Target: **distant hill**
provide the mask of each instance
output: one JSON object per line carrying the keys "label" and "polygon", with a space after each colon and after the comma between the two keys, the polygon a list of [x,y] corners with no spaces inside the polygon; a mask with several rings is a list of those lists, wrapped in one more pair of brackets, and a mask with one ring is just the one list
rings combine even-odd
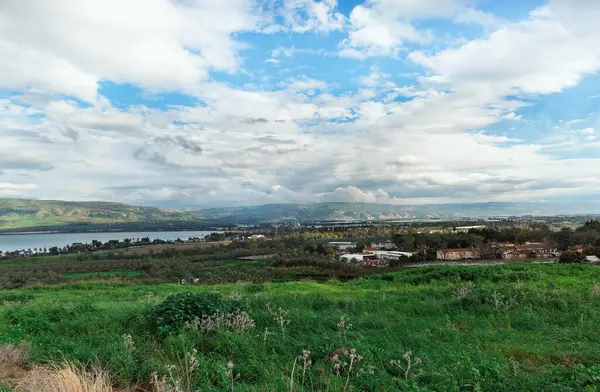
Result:
{"label": "distant hill", "polygon": [[132,206],[120,203],[100,202],[76,202],[15,199],[0,199],[0,230],[70,226],[81,224],[102,224],[156,222],[154,228],[175,222],[193,222],[211,224],[229,224],[240,223],[245,224],[267,222],[350,221],[412,219],[445,219],[469,217],[573,214],[585,214],[600,213],[600,203],[485,203],[428,205],[408,206],[367,203],[335,202],[308,204],[300,204],[288,203],[238,207],[176,210],[165,210],[153,207]]}
{"label": "distant hill", "polygon": [[23,229],[31,227],[50,226],[57,226],[82,223],[122,223],[159,221],[186,220],[197,219],[195,215],[188,214],[178,211],[167,211],[152,207],[138,207],[120,203],[102,202],[80,202],[58,201],[35,200],[0,198],[0,229]]}
{"label": "distant hill", "polygon": [[254,222],[317,221],[333,220],[338,221],[391,220],[400,219],[445,219],[469,217],[510,216],[535,215],[578,214],[600,213],[600,203],[483,203],[461,204],[440,204],[408,206],[404,205],[391,205],[368,203],[334,202],[326,203],[304,204],[289,203],[239,207],[190,210],[204,219],[242,223]]}

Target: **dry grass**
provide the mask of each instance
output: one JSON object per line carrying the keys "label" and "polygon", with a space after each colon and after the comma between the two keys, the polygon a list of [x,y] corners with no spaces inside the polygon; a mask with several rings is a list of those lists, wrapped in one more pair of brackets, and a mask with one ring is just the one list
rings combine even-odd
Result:
{"label": "dry grass", "polygon": [[30,346],[26,343],[22,343],[18,346],[12,345],[4,345],[0,346],[0,378],[13,379],[19,377],[26,372],[26,361]]}
{"label": "dry grass", "polygon": [[17,384],[15,390],[17,392],[115,392],[111,385],[110,379],[106,373],[100,370],[96,369],[89,372],[70,364],[65,364],[61,366],[47,367],[36,367],[29,371]]}

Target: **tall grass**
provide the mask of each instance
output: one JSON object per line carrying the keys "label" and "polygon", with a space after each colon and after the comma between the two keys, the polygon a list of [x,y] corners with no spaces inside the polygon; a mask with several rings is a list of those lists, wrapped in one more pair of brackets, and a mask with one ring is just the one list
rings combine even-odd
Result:
{"label": "tall grass", "polygon": [[[376,276],[346,283],[332,282],[321,284],[312,281],[263,285],[259,290],[238,285],[184,287],[173,285],[145,286],[94,282],[46,288],[33,288],[12,292],[10,298],[28,298],[20,303],[12,300],[0,306],[0,343],[15,344],[24,339],[32,343],[29,361],[33,363],[59,363],[65,358],[74,363],[98,363],[104,371],[90,379],[77,368],[70,369],[89,381],[102,380],[112,387],[126,389],[136,384],[148,390],[159,390],[159,383],[170,392],[177,384],[182,390],[243,391],[386,391],[391,390],[414,391],[538,391],[594,391],[600,379],[600,296],[597,288],[600,283],[600,269],[594,266],[517,264],[504,266],[460,267],[439,266]],[[198,321],[164,335],[153,335],[144,314],[170,294],[186,292],[210,292],[215,290],[246,305],[244,310],[253,321],[253,328],[234,328],[228,315],[213,314],[197,315]],[[328,353],[339,353],[334,361]]]}

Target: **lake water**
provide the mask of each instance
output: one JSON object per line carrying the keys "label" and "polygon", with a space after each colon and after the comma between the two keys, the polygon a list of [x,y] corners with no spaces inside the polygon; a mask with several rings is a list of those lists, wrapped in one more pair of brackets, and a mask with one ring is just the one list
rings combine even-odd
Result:
{"label": "lake water", "polygon": [[148,237],[151,241],[155,239],[168,240],[174,240],[178,238],[185,240],[191,237],[195,237],[202,238],[212,232],[209,231],[162,231],[158,232],[119,232],[85,233],[45,234],[0,235],[0,251],[6,252],[25,249],[44,248],[49,248],[55,246],[62,247],[76,243],[90,243],[94,240],[105,242],[111,240],[122,240],[126,238],[141,238]]}

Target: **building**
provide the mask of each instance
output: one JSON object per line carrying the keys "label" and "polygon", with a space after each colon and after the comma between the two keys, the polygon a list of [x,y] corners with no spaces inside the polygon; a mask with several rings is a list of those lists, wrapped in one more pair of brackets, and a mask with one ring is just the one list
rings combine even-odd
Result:
{"label": "building", "polygon": [[356,247],[356,244],[352,242],[329,242],[326,246],[339,250],[346,250],[351,249]]}
{"label": "building", "polygon": [[376,250],[375,254],[377,258],[388,261],[391,260],[399,260],[404,257],[408,257],[409,258],[413,256],[413,253],[409,252],[394,251],[390,251]]}
{"label": "building", "polygon": [[568,251],[572,252],[583,253],[585,246],[583,245],[576,245],[571,247],[570,248],[569,246]]}
{"label": "building", "polygon": [[453,260],[476,259],[480,259],[480,250],[476,248],[459,248],[457,249],[444,249],[437,251],[437,260]]}
{"label": "building", "polygon": [[467,232],[472,229],[483,229],[487,227],[484,225],[476,225],[474,226],[463,226],[455,227],[454,230],[456,232]]}
{"label": "building", "polygon": [[355,254],[344,254],[340,256],[340,261],[351,262],[356,262],[360,263],[364,262],[365,258],[371,257],[375,255],[373,254],[369,254],[357,253]]}
{"label": "building", "polygon": [[372,243],[370,248],[372,248],[378,250],[390,250],[397,249],[397,245],[390,241],[383,241],[381,242],[376,242]]}
{"label": "building", "polygon": [[600,263],[600,258],[594,255],[590,255],[592,256],[586,256],[586,262],[595,263]]}
{"label": "building", "polygon": [[249,239],[260,239],[265,238],[265,235],[259,234],[254,234],[249,237]]}
{"label": "building", "polygon": [[507,244],[502,244],[502,258],[509,260],[519,260],[531,258],[548,258],[560,256],[560,251],[546,243],[537,243],[527,242],[523,245]]}

